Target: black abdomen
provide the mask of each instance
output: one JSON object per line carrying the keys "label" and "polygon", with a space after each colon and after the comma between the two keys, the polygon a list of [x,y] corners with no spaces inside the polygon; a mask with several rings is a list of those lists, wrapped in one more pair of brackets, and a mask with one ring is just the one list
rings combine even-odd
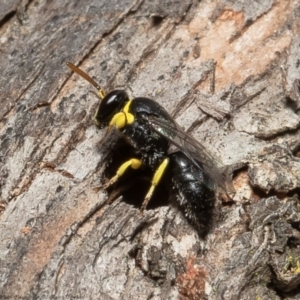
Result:
{"label": "black abdomen", "polygon": [[209,177],[200,168],[195,166],[185,155],[183,152],[179,151],[168,155],[170,159],[169,166],[169,172],[176,190],[176,204],[183,212],[183,213],[190,223],[197,229],[200,234],[206,234],[211,223],[214,208],[215,196],[213,183]]}

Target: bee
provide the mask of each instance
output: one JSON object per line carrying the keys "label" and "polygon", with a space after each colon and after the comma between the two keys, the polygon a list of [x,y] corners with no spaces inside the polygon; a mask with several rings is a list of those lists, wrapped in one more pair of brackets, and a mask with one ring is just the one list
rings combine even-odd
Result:
{"label": "bee", "polygon": [[[176,191],[177,204],[181,209],[189,222],[200,231],[206,228],[214,206],[215,188],[219,186],[226,191],[227,187],[232,190],[228,171],[216,163],[215,158],[207,151],[205,147],[183,130],[160,104],[153,100],[145,97],[130,98],[124,90],[113,90],[107,94],[91,77],[68,61],[67,66],[73,71],[85,79],[97,89],[100,102],[94,116],[94,122],[99,129],[107,128],[104,140],[113,129],[117,129],[125,140],[134,150],[135,156],[121,164],[116,173],[102,188],[106,189],[114,185],[126,172],[129,168],[138,169],[145,167],[150,168],[153,174],[149,189],[141,206],[141,213],[145,210],[158,184],[166,177],[171,178],[172,186]],[[175,145],[179,150],[170,153],[170,145]]]}

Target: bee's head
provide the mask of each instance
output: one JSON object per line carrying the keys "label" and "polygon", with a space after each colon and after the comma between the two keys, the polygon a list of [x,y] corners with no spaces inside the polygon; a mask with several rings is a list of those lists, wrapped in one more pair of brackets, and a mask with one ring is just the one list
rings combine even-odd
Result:
{"label": "bee's head", "polygon": [[94,121],[99,128],[103,128],[109,125],[110,122],[116,113],[120,112],[125,105],[129,98],[127,94],[124,90],[114,90],[109,92],[106,96],[103,90],[90,76],[70,62],[68,62],[67,65],[69,68],[92,84],[98,91],[98,94],[101,100],[94,117]]}
{"label": "bee's head", "polygon": [[116,113],[120,112],[125,105],[129,100],[129,98],[127,94],[124,90],[114,90],[105,95],[104,97],[100,102],[98,108],[94,117],[94,120],[96,124],[99,128],[103,128],[109,125],[110,122]]}

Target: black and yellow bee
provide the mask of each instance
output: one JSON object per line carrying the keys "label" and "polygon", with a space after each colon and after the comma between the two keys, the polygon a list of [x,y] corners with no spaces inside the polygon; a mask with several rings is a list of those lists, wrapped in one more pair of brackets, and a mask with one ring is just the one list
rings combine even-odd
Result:
{"label": "black and yellow bee", "polygon": [[[116,173],[103,188],[108,188],[117,182],[120,177],[130,168],[135,169],[146,167],[151,169],[153,173],[151,184],[141,207],[141,212],[145,210],[157,186],[168,173],[173,185],[177,193],[177,204],[182,210],[188,221],[200,231],[205,230],[211,217],[214,205],[215,195],[215,184],[225,189],[230,185],[229,176],[216,165],[215,160],[200,143],[182,130],[162,106],[152,99],[141,97],[130,99],[127,93],[123,90],[114,90],[106,94],[98,84],[84,72],[71,63],[67,63],[68,67],[91,83],[97,90],[101,100],[94,117],[95,124],[100,128],[107,128],[107,134],[114,128],[120,131],[126,142],[133,147],[135,155],[120,166]],[[170,154],[170,144],[175,145],[179,150]]]}

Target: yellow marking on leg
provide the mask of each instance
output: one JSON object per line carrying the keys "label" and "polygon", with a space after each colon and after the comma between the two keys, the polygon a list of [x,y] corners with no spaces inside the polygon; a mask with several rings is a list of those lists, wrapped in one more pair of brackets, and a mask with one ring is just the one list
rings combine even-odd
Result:
{"label": "yellow marking on leg", "polygon": [[155,188],[161,180],[162,177],[167,167],[169,162],[169,158],[165,158],[156,171],[152,180],[150,189],[149,190],[143,202],[141,209],[141,214],[145,210],[154,192]]}
{"label": "yellow marking on leg", "polygon": [[117,172],[117,174],[119,177],[123,175],[127,168],[130,166],[134,169],[136,169],[140,168],[141,164],[142,164],[141,160],[133,158],[134,159],[131,159],[122,164],[119,168]]}
{"label": "yellow marking on leg", "polygon": [[130,167],[133,169],[137,169],[141,167],[142,163],[142,161],[138,159],[132,158],[121,165],[117,171],[115,176],[113,176],[107,184],[103,185],[103,189],[106,189],[112,185],[124,174],[126,170]]}

